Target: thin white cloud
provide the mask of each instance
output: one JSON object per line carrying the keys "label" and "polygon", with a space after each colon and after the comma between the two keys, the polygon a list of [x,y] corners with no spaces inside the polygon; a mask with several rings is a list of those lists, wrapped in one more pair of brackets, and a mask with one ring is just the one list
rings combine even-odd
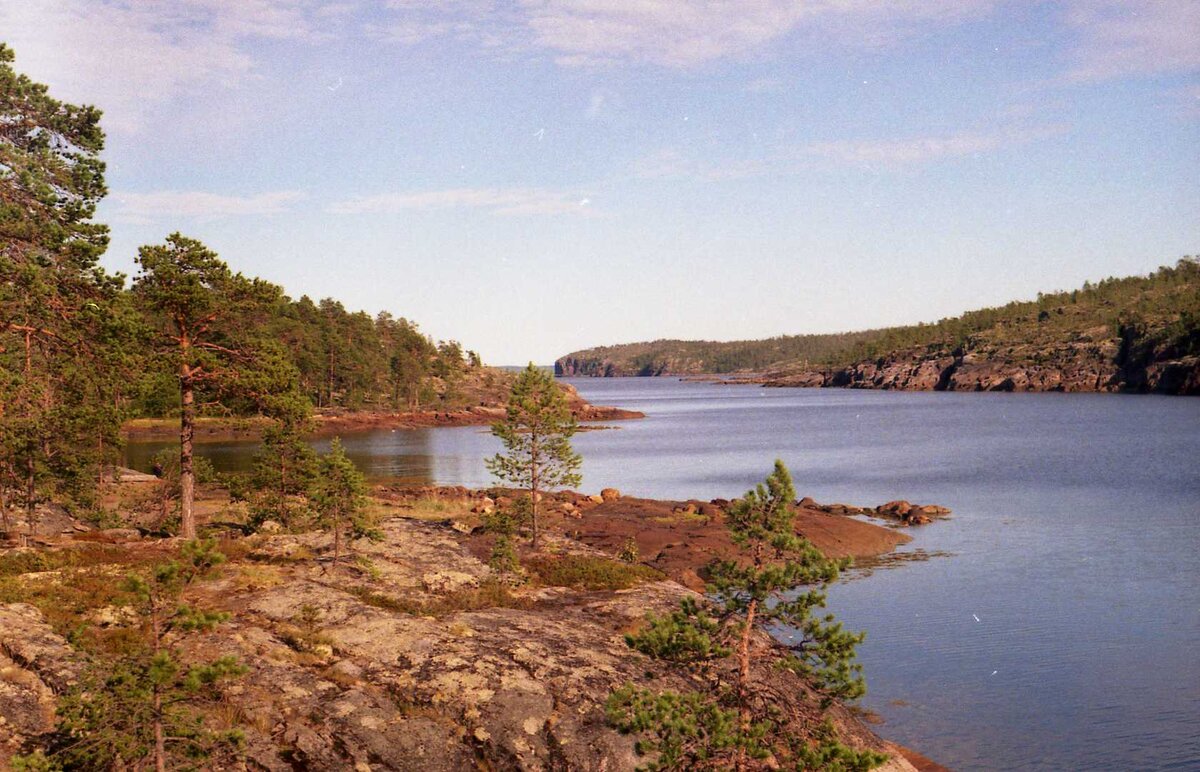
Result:
{"label": "thin white cloud", "polygon": [[523,0],[535,43],[558,52],[558,62],[569,65],[591,65],[635,60],[676,68],[687,68],[725,57],[742,55],[799,30],[824,29],[872,45],[912,33],[913,26],[958,22],[991,10],[992,0],[901,0],[882,4],[874,0],[744,0],[720,2],[690,3],[673,0],[585,0]]}
{"label": "thin white cloud", "polygon": [[1200,3],[1195,0],[1140,0],[1133,2],[1118,0],[1070,0],[1064,19],[1078,38],[1068,79],[1075,81],[1096,81],[1119,77],[1152,75],[1164,73],[1188,73],[1200,70]]}
{"label": "thin white cloud", "polygon": [[388,193],[357,197],[330,204],[328,211],[335,214],[391,214],[415,210],[422,211],[452,209],[483,209],[499,215],[535,215],[586,214],[590,212],[590,200],[578,193],[516,188],[461,188],[410,193]]}
{"label": "thin white cloud", "polygon": [[365,25],[366,34],[378,40],[405,45],[411,45],[448,38],[473,41],[483,48],[520,47],[517,42],[520,24],[510,9],[493,0],[442,0],[436,3],[425,0],[388,0],[383,4],[389,12],[382,22],[373,22]]}
{"label": "thin white cloud", "polygon": [[449,0],[436,4],[412,0],[388,0],[389,17],[367,28],[375,38],[411,45],[450,36],[509,51],[550,50],[560,64],[571,66],[617,63],[647,63],[676,68],[687,68],[726,57],[746,55],[769,43],[799,31],[822,37],[832,34],[848,42],[874,46],[907,37],[927,27],[957,22],[989,12],[996,0],[844,0],[728,0],[712,2],[681,2],[677,0],[520,0],[515,4],[502,4],[489,0]]}
{"label": "thin white cloud", "polygon": [[147,222],[169,218],[217,219],[227,217],[272,215],[289,211],[292,205],[308,196],[303,191],[285,190],[267,192],[250,196],[232,196],[200,191],[158,191],[146,193],[117,193],[112,196],[115,218],[126,221]]}
{"label": "thin white cloud", "polygon": [[796,148],[778,150],[758,158],[716,160],[691,158],[671,149],[664,149],[638,159],[631,167],[630,174],[636,179],[691,180],[710,182],[752,178],[771,175],[793,175],[811,171],[820,162],[871,167],[895,167],[919,165],[945,159],[980,156],[1009,147],[1022,145],[1064,134],[1070,129],[1062,124],[1028,128],[1013,128],[987,132],[964,131],[948,135],[869,140],[839,140],[815,142]]}
{"label": "thin white cloud", "polygon": [[28,0],[0,3],[0,28],[4,39],[16,52],[18,70],[50,85],[55,95],[70,101],[94,104],[105,111],[105,127],[120,132],[137,132],[155,107],[191,90],[235,82],[253,74],[255,61],[249,41],[265,38],[316,41],[327,37],[331,21],[316,0],[176,0],[168,2],[149,0]]}
{"label": "thin white cloud", "polygon": [[1066,133],[1069,129],[1063,125],[984,132],[963,132],[950,135],[881,140],[842,140],[812,143],[803,149],[804,154],[828,159],[838,162],[863,165],[913,165],[949,158],[983,155],[1007,147],[1021,145]]}

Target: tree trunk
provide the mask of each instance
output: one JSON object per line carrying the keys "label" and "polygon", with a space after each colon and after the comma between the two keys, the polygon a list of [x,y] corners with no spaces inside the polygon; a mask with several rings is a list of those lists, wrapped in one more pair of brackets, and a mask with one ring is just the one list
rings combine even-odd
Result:
{"label": "tree trunk", "polygon": [[539,551],[538,505],[538,488],[536,480],[531,487],[531,513],[532,535],[532,547],[535,552]]}
{"label": "tree trunk", "polygon": [[539,453],[538,436],[536,431],[532,431],[530,439],[531,497],[532,547],[535,553],[539,550],[538,505],[539,491]]}
{"label": "tree trunk", "polygon": [[[751,600],[748,605],[745,625],[741,634],[738,646],[738,678],[737,691],[739,706],[739,722],[741,731],[744,736],[749,734],[751,719],[749,700],[750,658],[750,644],[757,608],[758,600]],[[745,768],[746,762],[745,749],[738,750],[736,768],[740,770]]]}
{"label": "tree trunk", "polygon": [[35,462],[31,454],[26,461],[27,478],[26,481],[26,518],[30,541],[36,534],[36,469]]}
{"label": "tree trunk", "polygon": [[9,468],[7,462],[0,465],[0,528],[7,536],[11,530],[11,526],[9,508],[10,500],[8,487],[9,479]]}
{"label": "tree trunk", "polygon": [[[154,752],[156,772],[166,772],[166,760],[162,697],[160,687],[156,682],[153,687],[153,727],[155,746]],[[151,633],[152,637],[152,653],[156,658],[161,648],[163,634],[158,613],[157,604],[152,590],[150,600]]]}
{"label": "tree trunk", "polygon": [[[194,381],[191,370],[185,358],[180,367],[181,399],[180,499],[181,512],[180,535],[186,540],[196,539],[196,526],[194,512],[194,470],[193,447],[195,427]],[[187,348],[185,343],[184,352]]]}
{"label": "tree trunk", "polygon": [[155,766],[156,772],[166,772],[165,738],[162,717],[162,698],[156,686],[153,699],[155,755]]}

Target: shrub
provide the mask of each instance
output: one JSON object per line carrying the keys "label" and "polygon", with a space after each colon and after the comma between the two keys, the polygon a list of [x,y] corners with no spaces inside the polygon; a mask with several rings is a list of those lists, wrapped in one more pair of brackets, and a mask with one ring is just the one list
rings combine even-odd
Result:
{"label": "shrub", "polygon": [[528,558],[523,565],[534,580],[541,584],[549,586],[562,586],[588,590],[616,590],[627,589],[642,583],[663,579],[662,573],[648,566],[632,565],[608,558],[584,555],[540,556]]}

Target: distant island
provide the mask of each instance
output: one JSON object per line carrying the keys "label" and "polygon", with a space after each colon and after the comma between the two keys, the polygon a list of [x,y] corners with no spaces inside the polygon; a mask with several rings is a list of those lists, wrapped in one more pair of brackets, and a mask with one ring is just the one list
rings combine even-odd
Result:
{"label": "distant island", "polygon": [[667,340],[600,347],[569,353],[554,363],[558,376],[728,376],[731,380],[774,386],[867,388],[905,390],[1126,392],[1200,395],[1200,258],[1184,257],[1173,266],[1164,266],[1148,276],[1111,278],[1070,291],[1038,295],[1037,299],[977,310],[932,323],[835,334],[783,336],[763,340],[722,342]]}

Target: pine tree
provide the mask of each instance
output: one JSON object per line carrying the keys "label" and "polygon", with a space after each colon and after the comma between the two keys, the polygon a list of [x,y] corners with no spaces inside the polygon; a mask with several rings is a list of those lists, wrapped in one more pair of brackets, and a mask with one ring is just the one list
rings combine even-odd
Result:
{"label": "pine tree", "polygon": [[129,332],[119,298],[123,277],[107,275],[97,264],[108,243],[107,227],[91,221],[96,205],[106,192],[101,154],[104,142],[98,109],[55,101],[44,86],[13,70],[13,51],[0,42],[0,462],[8,479],[2,482],[20,495],[6,497],[5,504],[20,499],[31,527],[41,499],[58,492],[87,497],[117,433],[122,338]]}
{"label": "pine tree", "polygon": [[283,352],[276,351],[270,356],[258,356],[259,365],[252,372],[253,378],[242,378],[240,385],[242,392],[251,396],[263,395],[253,400],[260,414],[274,420],[263,430],[261,449],[255,454],[250,483],[256,492],[251,501],[252,524],[257,525],[270,517],[290,526],[305,509],[298,501],[309,490],[317,471],[317,454],[304,438],[313,428],[311,402],[300,391],[299,372]]}
{"label": "pine tree", "polygon": [[581,483],[580,467],[583,459],[572,449],[570,439],[579,428],[563,392],[554,381],[554,377],[530,363],[515,381],[511,391],[505,419],[493,425],[492,433],[502,441],[506,451],[487,460],[487,467],[496,478],[528,491],[531,507],[532,545],[536,551],[539,546],[538,506],[542,491],[564,486],[575,487]]}
{"label": "pine tree", "polygon": [[[777,460],[773,473],[729,509],[726,525],[743,555],[715,562],[709,572],[708,600],[685,599],[677,611],[662,616],[651,614],[644,629],[625,637],[629,646],[651,657],[706,670],[711,677],[724,680],[719,664],[733,657],[732,688],[718,688],[710,693],[658,693],[630,685],[614,693],[608,704],[610,723],[624,731],[651,736],[638,747],[659,757],[648,769],[731,768],[745,770],[762,766],[761,759],[774,758],[773,768],[850,772],[871,769],[887,759],[882,754],[849,748],[839,742],[831,724],[822,725],[809,739],[790,736],[783,729],[769,686],[755,680],[755,661],[767,657],[777,666],[799,673],[821,695],[819,707],[825,710],[835,699],[852,700],[866,692],[859,665],[854,662],[855,649],[865,635],[846,631],[831,615],[815,618],[813,611],[825,605],[825,589],[849,562],[827,559],[794,529],[795,492],[787,468]],[[780,628],[797,629],[800,639],[783,643],[775,639],[770,651],[758,652],[754,643],[759,632],[779,632]]]}
{"label": "pine tree", "polygon": [[379,539],[382,535],[373,519],[365,512],[365,482],[362,475],[345,453],[339,438],[334,438],[328,452],[321,456],[317,475],[310,496],[316,510],[320,525],[334,533],[334,560],[339,561],[343,537],[348,543],[357,538]]}
{"label": "pine tree", "polygon": [[855,699],[866,692],[860,665],[854,663],[854,649],[866,635],[848,632],[830,615],[817,619],[812,612],[825,606],[825,590],[851,561],[828,559],[794,529],[795,492],[789,472],[781,461],[776,461],[773,473],[732,506],[726,521],[735,543],[745,551],[748,559],[719,561],[710,572],[710,590],[726,617],[737,620],[740,630],[734,649],[738,664],[738,691],[745,721],[750,688],[751,640],[755,628],[791,627],[801,632],[800,639],[787,644],[792,653],[788,666],[809,677],[814,686],[828,698]]}
{"label": "pine tree", "polygon": [[255,373],[255,354],[262,342],[254,340],[254,332],[263,319],[276,310],[283,296],[278,286],[236,274],[200,242],[175,233],[169,236],[164,245],[141,247],[138,258],[142,273],[134,281],[134,292],[159,319],[160,352],[171,361],[178,376],[180,399],[181,536],[195,539],[193,446],[197,413],[197,393],[205,388],[214,401],[244,398]]}
{"label": "pine tree", "polygon": [[213,540],[189,542],[183,545],[179,559],[155,566],[146,574],[129,575],[124,588],[131,596],[136,628],[133,651],[114,661],[93,661],[80,686],[65,696],[59,705],[59,726],[50,742],[47,769],[140,769],[147,760],[158,770],[203,766],[200,762],[235,752],[241,741],[238,730],[212,730],[196,708],[219,697],[218,684],[246,672],[234,657],[225,656],[209,661],[185,665],[181,657],[181,645],[191,636],[209,632],[229,617],[226,613],[198,608],[184,601],[186,589],[211,575],[225,560]]}

